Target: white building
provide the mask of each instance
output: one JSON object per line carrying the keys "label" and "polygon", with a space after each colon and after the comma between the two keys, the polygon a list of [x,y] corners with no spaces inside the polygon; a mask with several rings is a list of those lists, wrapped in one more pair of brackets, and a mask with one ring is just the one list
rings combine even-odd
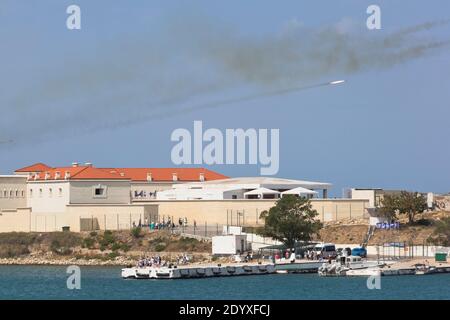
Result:
{"label": "white building", "polygon": [[216,200],[239,199],[276,199],[281,197],[286,194],[296,194],[300,196],[310,197],[319,195],[318,190],[322,193],[322,198],[327,198],[328,190],[333,186],[329,183],[317,182],[277,178],[267,177],[243,177],[239,178],[232,178],[205,182],[187,183],[175,185],[170,189],[157,193],[157,200]]}

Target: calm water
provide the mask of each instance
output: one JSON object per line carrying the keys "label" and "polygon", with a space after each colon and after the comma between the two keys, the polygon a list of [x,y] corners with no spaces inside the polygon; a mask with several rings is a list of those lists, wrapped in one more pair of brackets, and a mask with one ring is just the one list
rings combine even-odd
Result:
{"label": "calm water", "polygon": [[306,275],[272,275],[201,279],[166,280],[162,281],[154,280],[124,280],[120,278],[120,268],[114,267],[81,267],[81,290],[69,290],[66,286],[67,275],[65,267],[45,266],[0,266],[0,299],[450,299],[450,274],[445,274],[421,276],[409,276],[383,277],[381,283],[381,290],[368,290],[366,284],[366,278],[322,278],[312,274]]}

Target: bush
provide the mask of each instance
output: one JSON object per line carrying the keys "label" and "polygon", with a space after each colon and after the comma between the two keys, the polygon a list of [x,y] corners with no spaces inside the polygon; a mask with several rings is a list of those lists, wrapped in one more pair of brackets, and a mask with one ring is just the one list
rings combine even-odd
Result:
{"label": "bush", "polygon": [[164,251],[166,247],[166,244],[164,243],[160,243],[155,246],[155,251],[158,252]]}
{"label": "bush", "polygon": [[141,237],[142,236],[141,232],[141,230],[142,232],[141,227],[135,227],[131,229],[131,234],[135,239],[136,237],[136,239]]}
{"label": "bush", "polygon": [[18,232],[11,232],[9,233],[0,233],[0,244],[6,244],[23,245],[27,245],[27,246],[32,244],[36,241],[37,237],[37,235],[32,233]]}
{"label": "bush", "polygon": [[116,251],[121,249],[122,247],[122,245],[116,242],[117,243],[115,243],[111,246],[111,250]]}
{"label": "bush", "polygon": [[120,245],[122,246],[121,247],[120,249],[125,252],[126,252],[130,250],[130,245],[124,243]]}
{"label": "bush", "polygon": [[82,240],[79,234],[68,232],[55,232],[50,234],[51,243],[50,246],[50,250],[56,254],[67,255],[72,253],[72,248],[77,246],[82,245]]}
{"label": "bush", "polygon": [[103,236],[99,242],[100,246],[107,248],[109,246],[115,243],[116,241],[115,237],[111,231],[108,230],[104,232]]}
{"label": "bush", "polygon": [[95,231],[91,231],[89,235],[91,236],[89,237],[96,237],[97,236],[97,232]]}
{"label": "bush", "polygon": [[31,253],[30,252],[27,246],[22,244],[8,244],[0,247],[0,258],[12,258]]}
{"label": "bush", "polygon": [[85,238],[83,241],[82,246],[89,249],[93,249],[95,244],[95,239],[91,238]]}

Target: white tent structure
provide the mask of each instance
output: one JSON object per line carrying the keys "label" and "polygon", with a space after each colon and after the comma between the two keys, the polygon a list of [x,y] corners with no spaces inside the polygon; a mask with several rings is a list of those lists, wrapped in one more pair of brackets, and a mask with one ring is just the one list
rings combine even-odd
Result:
{"label": "white tent structure", "polygon": [[318,192],[301,187],[296,187],[298,188],[291,189],[280,193],[282,198],[285,195],[296,195],[304,197],[313,197],[313,196],[318,194]]}
{"label": "white tent structure", "polygon": [[248,199],[254,198],[255,195],[259,199],[264,199],[264,198],[268,199],[278,198],[280,194],[280,192],[278,191],[262,187],[255,189],[244,193],[244,197]]}

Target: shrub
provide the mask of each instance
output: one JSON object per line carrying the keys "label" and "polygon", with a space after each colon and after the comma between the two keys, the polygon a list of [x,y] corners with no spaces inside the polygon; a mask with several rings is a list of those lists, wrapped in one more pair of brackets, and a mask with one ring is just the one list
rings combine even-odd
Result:
{"label": "shrub", "polygon": [[108,230],[104,232],[103,236],[99,242],[101,246],[105,247],[105,248],[111,245],[116,242],[116,241],[115,237],[111,231]]}
{"label": "shrub", "polygon": [[30,252],[27,246],[22,244],[8,244],[0,247],[0,258],[12,258],[31,253]]}
{"label": "shrub", "polygon": [[120,245],[122,246],[121,247],[120,249],[125,252],[129,251],[130,249],[130,245],[129,245],[125,243],[124,243]]}
{"label": "shrub", "polygon": [[141,232],[141,230],[142,232],[141,227],[135,227],[131,229],[131,234],[135,239],[136,237],[136,239],[141,237],[142,236]]}
{"label": "shrub", "polygon": [[166,244],[164,243],[160,243],[155,246],[155,251],[158,252],[164,251],[166,247]]}
{"label": "shrub", "polygon": [[95,231],[91,231],[89,235],[91,236],[89,237],[96,237],[97,236],[97,232]]}
{"label": "shrub", "polygon": [[82,246],[89,249],[93,249],[95,244],[95,239],[91,238],[85,238],[84,240],[83,238],[83,242]]}
{"label": "shrub", "polygon": [[29,245],[33,244],[36,240],[37,239],[37,235],[32,233],[18,232],[11,232],[7,233],[0,233],[0,244],[13,244],[18,245],[16,244],[25,245]]}
{"label": "shrub", "polygon": [[110,253],[107,255],[107,258],[112,259],[114,259],[120,255],[115,251]]}
{"label": "shrub", "polygon": [[115,243],[111,246],[111,250],[116,251],[121,249],[122,248],[121,244],[120,244],[116,242],[117,243]]}

